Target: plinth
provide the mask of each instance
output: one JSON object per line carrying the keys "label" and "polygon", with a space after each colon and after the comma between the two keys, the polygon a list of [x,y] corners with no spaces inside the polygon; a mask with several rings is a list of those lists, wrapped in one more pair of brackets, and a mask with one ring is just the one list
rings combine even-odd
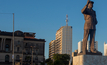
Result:
{"label": "plinth", "polygon": [[73,59],[73,65],[107,65],[107,56],[95,55],[77,55],[79,56],[74,56]]}

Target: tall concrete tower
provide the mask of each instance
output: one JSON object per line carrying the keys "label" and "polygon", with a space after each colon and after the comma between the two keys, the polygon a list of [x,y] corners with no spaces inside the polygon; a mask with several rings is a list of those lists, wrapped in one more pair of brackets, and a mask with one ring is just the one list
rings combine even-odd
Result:
{"label": "tall concrete tower", "polygon": [[55,50],[56,48],[55,53],[64,54],[71,54],[72,50],[72,27],[70,26],[62,26],[56,33],[56,37]]}
{"label": "tall concrete tower", "polygon": [[107,45],[104,41],[104,56],[107,56]]}
{"label": "tall concrete tower", "polygon": [[56,38],[55,49],[55,55],[56,53],[61,54],[69,54],[71,59],[72,59],[72,26],[68,26],[68,15],[66,15],[66,26],[62,26],[61,28],[57,30],[56,34]]}
{"label": "tall concrete tower", "polygon": [[49,58],[53,59],[53,55],[55,54],[55,40],[52,40],[49,44]]}

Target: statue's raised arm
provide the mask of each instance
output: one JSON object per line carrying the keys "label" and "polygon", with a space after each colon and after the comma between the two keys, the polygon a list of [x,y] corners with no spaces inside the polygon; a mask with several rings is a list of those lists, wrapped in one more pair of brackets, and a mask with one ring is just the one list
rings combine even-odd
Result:
{"label": "statue's raised arm", "polygon": [[[81,11],[83,14],[86,14],[87,8],[91,8],[90,7],[89,3],[92,3],[91,7],[92,5],[91,9],[92,9],[94,2],[89,0],[87,0],[87,3]],[[89,5],[89,6],[88,7],[88,5]]]}
{"label": "statue's raised arm", "polygon": [[87,0],[87,4],[85,5],[89,6],[88,5],[90,1],[91,0]]}
{"label": "statue's raised arm", "polygon": [[87,3],[81,11],[84,15],[85,13],[85,11],[88,6],[90,0],[87,0]]}

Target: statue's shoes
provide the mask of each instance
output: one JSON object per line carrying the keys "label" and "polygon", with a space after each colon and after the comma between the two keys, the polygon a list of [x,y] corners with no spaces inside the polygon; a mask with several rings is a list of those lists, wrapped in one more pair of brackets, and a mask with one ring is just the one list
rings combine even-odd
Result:
{"label": "statue's shoes", "polygon": [[97,53],[97,51],[90,51],[93,53]]}

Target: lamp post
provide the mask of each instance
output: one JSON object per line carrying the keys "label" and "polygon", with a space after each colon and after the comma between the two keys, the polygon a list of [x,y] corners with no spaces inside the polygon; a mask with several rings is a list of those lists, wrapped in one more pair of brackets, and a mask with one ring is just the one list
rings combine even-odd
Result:
{"label": "lamp post", "polygon": [[38,54],[39,50],[37,46],[36,45],[36,49],[35,47],[36,51],[37,63],[38,65]]}
{"label": "lamp post", "polygon": [[20,58],[21,62],[21,65],[23,64],[23,51],[25,50],[22,50],[22,58]]}
{"label": "lamp post", "polygon": [[31,46],[32,50],[32,56],[31,65],[33,65],[33,48],[36,46]]}
{"label": "lamp post", "polygon": [[13,45],[12,56],[13,65],[14,65],[14,12],[13,14]]}
{"label": "lamp post", "polygon": [[1,14],[13,14],[13,43],[12,46],[13,44],[12,49],[12,65],[14,65],[14,13],[0,13]]}

